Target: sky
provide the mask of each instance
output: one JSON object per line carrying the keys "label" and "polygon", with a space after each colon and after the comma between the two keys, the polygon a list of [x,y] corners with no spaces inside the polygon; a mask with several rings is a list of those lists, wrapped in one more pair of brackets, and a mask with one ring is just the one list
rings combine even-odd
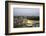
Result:
{"label": "sky", "polygon": [[39,12],[40,12],[39,8],[13,8],[13,15],[16,16],[39,16]]}

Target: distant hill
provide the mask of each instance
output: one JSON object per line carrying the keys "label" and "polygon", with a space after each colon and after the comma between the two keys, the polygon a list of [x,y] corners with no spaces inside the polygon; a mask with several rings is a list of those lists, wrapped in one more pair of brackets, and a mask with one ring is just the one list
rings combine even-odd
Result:
{"label": "distant hill", "polygon": [[14,16],[14,18],[25,18],[31,20],[39,20],[39,16]]}

